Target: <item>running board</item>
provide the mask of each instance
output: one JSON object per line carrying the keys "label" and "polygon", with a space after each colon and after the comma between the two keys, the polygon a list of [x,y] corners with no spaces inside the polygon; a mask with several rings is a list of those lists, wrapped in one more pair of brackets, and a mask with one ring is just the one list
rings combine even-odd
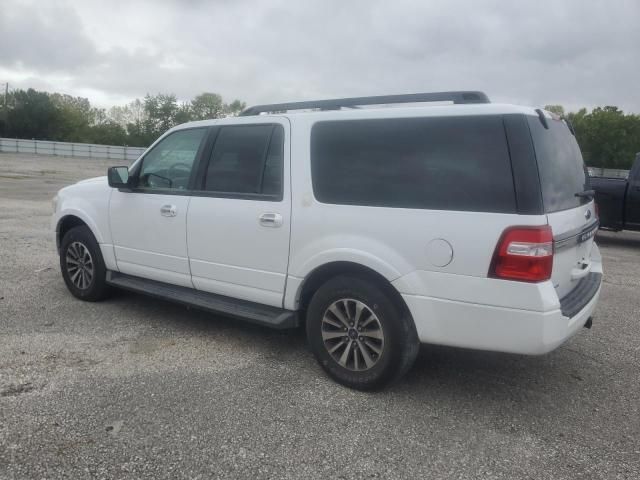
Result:
{"label": "running board", "polygon": [[106,283],[115,287],[178,303],[199,309],[238,318],[249,322],[277,329],[296,328],[300,323],[296,312],[220,295],[133,276],[112,271],[108,271],[106,277]]}

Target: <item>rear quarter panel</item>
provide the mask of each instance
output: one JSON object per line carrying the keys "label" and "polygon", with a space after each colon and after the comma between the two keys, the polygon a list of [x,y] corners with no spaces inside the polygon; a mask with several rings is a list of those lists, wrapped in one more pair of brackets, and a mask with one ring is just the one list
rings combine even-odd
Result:
{"label": "rear quarter panel", "polygon": [[[504,229],[514,225],[539,225],[547,223],[545,215],[525,215],[431,210],[324,204],[315,200],[311,179],[309,138],[313,120],[303,117],[292,120],[292,224],[290,258],[285,308],[296,309],[302,282],[315,268],[333,261],[351,261],[372,268],[393,283],[400,293],[415,295],[446,295],[461,301],[478,301],[478,279],[486,279],[495,247]],[[439,266],[433,263],[432,240],[441,245],[440,238],[449,243],[453,252],[450,264]],[[502,294],[493,293],[491,302],[513,302]],[[499,286],[516,282],[492,281],[484,283],[488,292],[490,282],[497,282]],[[517,285],[519,293],[531,285]],[[523,292],[519,297],[530,304]]]}

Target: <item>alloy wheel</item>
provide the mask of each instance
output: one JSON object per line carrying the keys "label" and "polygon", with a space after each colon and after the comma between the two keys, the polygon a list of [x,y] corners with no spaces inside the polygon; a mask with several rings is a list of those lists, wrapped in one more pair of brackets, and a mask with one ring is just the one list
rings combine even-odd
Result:
{"label": "alloy wheel", "polygon": [[68,275],[71,281],[78,289],[85,290],[90,286],[94,276],[94,265],[92,257],[87,247],[83,243],[75,241],[71,243],[67,249],[65,257],[65,262]]}
{"label": "alloy wheel", "polygon": [[326,309],[322,319],[321,333],[326,350],[339,365],[353,371],[363,371],[368,370],[376,364],[383,353],[385,340],[382,326],[378,318],[366,304],[358,300],[348,298],[335,301]]}

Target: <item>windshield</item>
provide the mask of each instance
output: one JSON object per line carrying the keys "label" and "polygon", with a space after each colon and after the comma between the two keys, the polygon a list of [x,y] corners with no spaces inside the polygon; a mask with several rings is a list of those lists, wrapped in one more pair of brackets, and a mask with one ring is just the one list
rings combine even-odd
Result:
{"label": "windshield", "polygon": [[528,119],[535,150],[540,178],[544,206],[547,213],[575,208],[590,201],[589,197],[577,197],[575,194],[589,189],[589,179],[577,141],[563,120],[547,119],[549,129],[545,129],[538,117],[529,116]]}

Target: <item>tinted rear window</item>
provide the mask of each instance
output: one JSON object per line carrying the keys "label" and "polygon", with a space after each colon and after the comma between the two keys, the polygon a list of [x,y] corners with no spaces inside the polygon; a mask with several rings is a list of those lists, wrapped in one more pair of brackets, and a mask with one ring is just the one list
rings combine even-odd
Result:
{"label": "tinted rear window", "polygon": [[311,137],[311,157],[313,189],[317,200],[326,203],[395,207],[513,213],[516,209],[510,160],[501,116],[475,116],[471,117],[444,117],[320,122],[313,127]]}
{"label": "tinted rear window", "polygon": [[547,213],[575,208],[589,201],[589,199],[576,197],[576,193],[589,189],[589,181],[580,150],[574,136],[564,122],[560,120],[548,120],[549,129],[545,129],[538,117],[527,116],[534,145],[540,178],[544,206]]}

